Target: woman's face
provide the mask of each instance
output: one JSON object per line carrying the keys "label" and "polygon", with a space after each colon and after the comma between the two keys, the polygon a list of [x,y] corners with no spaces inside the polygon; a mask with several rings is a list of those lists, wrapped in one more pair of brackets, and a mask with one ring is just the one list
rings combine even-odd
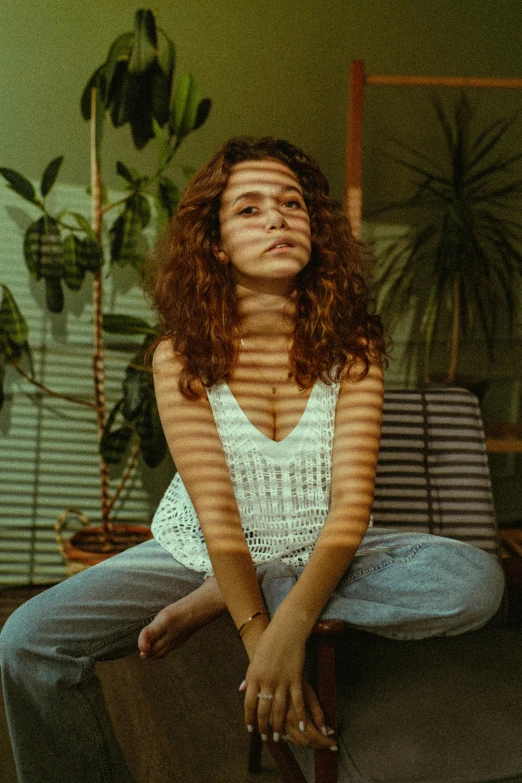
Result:
{"label": "woman's face", "polygon": [[310,221],[301,186],[294,173],[281,161],[269,159],[242,162],[233,166],[221,198],[221,205],[219,214],[221,239],[217,251],[218,258],[224,263],[230,263],[233,268],[236,283],[259,292],[268,291],[287,293],[295,287],[297,276],[310,260],[311,244]]}

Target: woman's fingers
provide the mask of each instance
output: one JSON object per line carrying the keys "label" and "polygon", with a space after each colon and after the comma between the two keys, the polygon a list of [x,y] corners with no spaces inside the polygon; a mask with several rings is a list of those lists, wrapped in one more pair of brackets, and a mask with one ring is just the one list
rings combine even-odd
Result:
{"label": "woman's fingers", "polygon": [[245,691],[244,708],[244,712],[245,722],[250,732],[257,723],[256,716],[258,704],[257,693],[259,692],[255,684],[249,680],[247,684],[242,684],[241,689]]}
{"label": "woman's fingers", "polygon": [[272,704],[274,699],[274,695],[269,688],[264,688],[261,686],[257,696],[258,701],[257,714],[257,726],[263,740],[266,741],[271,727],[271,722]]}
{"label": "woman's fingers", "polygon": [[[263,739],[266,740],[271,729],[273,703],[274,699],[273,686],[264,686],[257,683],[249,678],[245,691],[245,701],[244,706],[245,722],[248,728],[252,727],[256,725]],[[281,712],[281,701],[283,697],[279,696],[277,703],[277,710]],[[284,709],[283,711],[283,722],[284,720]]]}
{"label": "woman's fingers", "polygon": [[319,749],[336,747],[335,741],[323,735],[314,725],[310,720],[303,733],[296,725],[291,725],[287,722],[283,735],[285,737],[285,741],[289,741],[302,747],[308,747],[314,749]]}
{"label": "woman's fingers", "polygon": [[324,713],[321,707],[318,699],[312,687],[308,683],[304,683],[304,697],[307,710],[316,728],[326,736],[325,732],[327,731],[325,724]]}
{"label": "woman's fingers", "polygon": [[280,736],[284,729],[287,711],[288,693],[285,689],[278,689],[274,695],[271,718],[271,725],[273,733],[273,738],[275,742],[279,741]]}
{"label": "woman's fingers", "polygon": [[317,698],[313,690],[305,680],[300,695],[305,700],[301,708],[308,710],[310,718],[303,723],[299,695],[296,690],[293,695],[294,697],[288,707],[283,734],[290,741],[297,745],[314,749],[329,748],[337,750],[335,740],[328,734],[328,730],[324,725],[324,715]]}
{"label": "woman's fingers", "polygon": [[295,721],[301,732],[305,731],[307,720],[306,710],[302,687],[299,685],[291,688],[290,692],[291,704]]}

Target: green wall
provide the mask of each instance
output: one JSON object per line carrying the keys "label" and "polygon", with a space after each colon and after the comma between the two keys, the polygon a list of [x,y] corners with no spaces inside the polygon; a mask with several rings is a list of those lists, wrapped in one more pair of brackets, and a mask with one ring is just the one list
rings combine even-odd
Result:
{"label": "green wall", "polygon": [[[207,126],[187,142],[183,154],[187,162],[198,164],[229,136],[241,133],[281,135],[304,147],[319,160],[331,182],[333,193],[340,198],[342,190],[349,60],[363,58],[369,72],[406,72],[422,74],[517,76],[522,74],[522,33],[519,0],[338,0],[300,0],[248,2],[241,0],[156,0],[152,7],[158,11],[158,21],[174,39],[178,52],[179,73],[191,70],[205,95],[212,97],[215,106]],[[0,29],[0,72],[2,103],[0,114],[1,163],[37,177],[51,158],[65,152],[64,180],[74,184],[84,182],[88,171],[87,128],[79,116],[78,103],[83,86],[94,69],[105,57],[109,45],[118,34],[132,27],[134,12],[142,4],[128,0],[90,0],[81,4],[63,0],[20,0],[4,4]],[[411,90],[374,90],[368,98],[366,177],[371,201],[372,192],[387,187],[382,178],[383,164],[375,152],[383,134],[410,127],[416,134],[428,132],[424,112],[410,113],[410,104],[417,99]],[[113,136],[106,158],[133,160],[126,128]]]}

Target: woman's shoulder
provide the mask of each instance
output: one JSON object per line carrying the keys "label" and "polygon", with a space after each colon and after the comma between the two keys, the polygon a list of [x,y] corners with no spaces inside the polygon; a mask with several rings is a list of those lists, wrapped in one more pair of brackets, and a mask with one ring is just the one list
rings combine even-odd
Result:
{"label": "woman's shoulder", "polygon": [[172,341],[171,337],[164,337],[158,344],[154,350],[152,361],[152,365],[153,371],[160,371],[168,367],[169,371],[181,370],[181,361],[179,355],[175,350]]}

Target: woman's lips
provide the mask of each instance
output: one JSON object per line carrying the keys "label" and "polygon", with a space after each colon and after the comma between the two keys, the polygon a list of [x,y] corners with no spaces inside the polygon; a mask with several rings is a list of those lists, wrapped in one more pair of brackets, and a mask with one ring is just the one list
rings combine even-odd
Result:
{"label": "woman's lips", "polygon": [[288,251],[294,247],[291,243],[285,242],[279,242],[272,245],[266,252],[272,253],[276,253]]}

